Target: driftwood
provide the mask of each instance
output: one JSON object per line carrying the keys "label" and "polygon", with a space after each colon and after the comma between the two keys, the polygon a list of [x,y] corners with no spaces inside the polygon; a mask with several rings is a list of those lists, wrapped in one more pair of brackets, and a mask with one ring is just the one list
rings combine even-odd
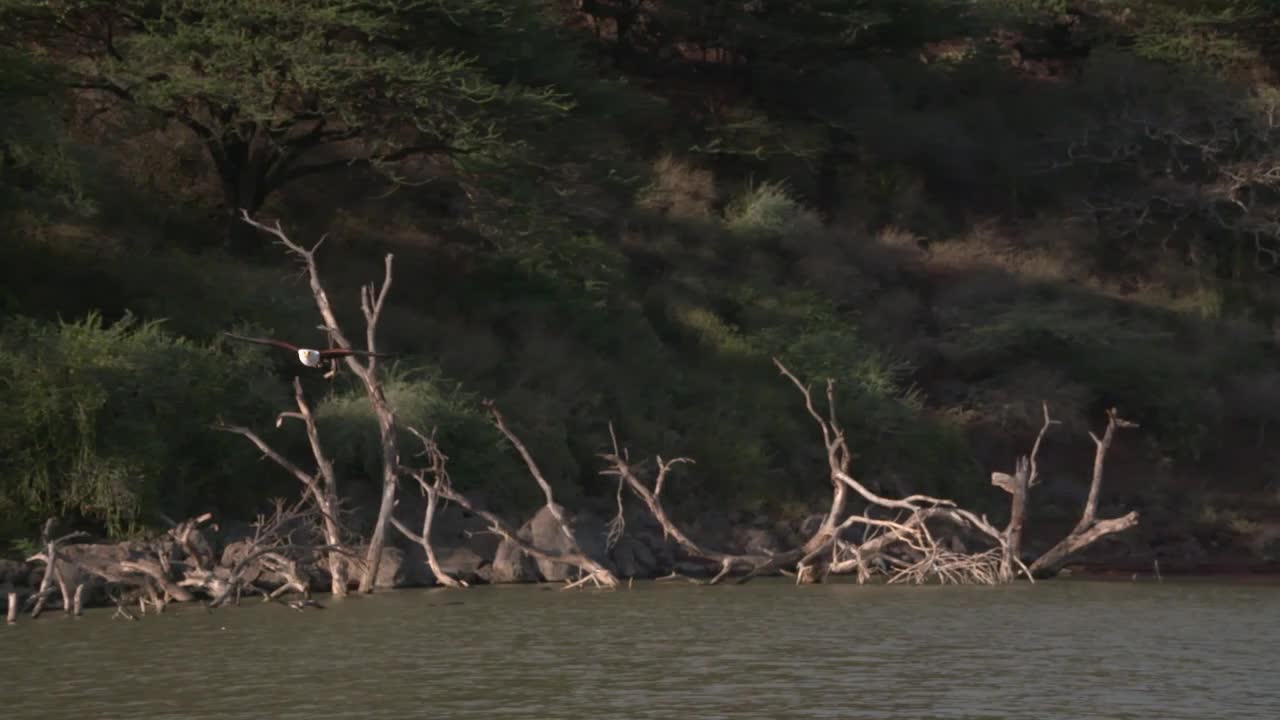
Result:
{"label": "driftwood", "polygon": [[[345,364],[361,382],[378,422],[383,459],[382,490],[378,515],[369,541],[359,587],[359,592],[368,593],[373,591],[391,517],[394,510],[400,461],[394,411],[387,399],[378,374],[378,358],[374,356],[363,358],[349,356],[344,359]],[[324,236],[311,249],[298,244],[288,237],[278,222],[270,226],[252,219],[247,211],[242,211],[243,221],[272,235],[303,264],[315,304],[324,324],[330,343],[339,348],[355,349],[341,328],[319,274],[315,254],[324,241]],[[384,264],[384,277],[380,289],[369,283],[361,288],[361,307],[366,326],[365,351],[377,353],[376,335],[377,328],[392,282],[393,254],[386,254]]]}
{"label": "driftwood", "polygon": [[26,605],[31,606],[31,618],[38,618],[55,589],[55,582],[62,598],[62,606],[65,612],[69,613],[73,612],[73,595],[67,583],[68,563],[59,555],[58,548],[71,540],[86,536],[84,532],[74,532],[54,539],[52,532],[55,522],[55,518],[49,518],[43,526],[41,540],[44,550],[27,558],[27,562],[44,562],[45,571],[38,591],[27,599]]}
{"label": "driftwood", "polygon": [[1012,561],[1021,557],[1021,541],[1024,528],[1030,490],[1039,483],[1038,457],[1044,438],[1051,427],[1060,423],[1051,418],[1047,403],[1042,403],[1044,421],[1037,435],[1029,455],[1017,458],[1014,475],[994,471],[991,476],[991,484],[1009,493],[1011,497],[1010,519],[1003,534],[1006,545],[1006,551],[1002,560],[1001,572],[1006,577],[1012,576]]}
{"label": "driftwood", "polygon": [[[414,428],[408,428],[423,444],[423,454],[431,459],[428,470],[402,466],[400,471],[416,480],[428,496],[454,503],[489,523],[489,531],[511,543],[527,556],[576,568],[581,575],[578,579],[565,585],[563,589],[570,589],[591,583],[599,587],[615,588],[620,585],[615,575],[582,551],[563,517],[563,508],[555,502],[552,489],[526,447],[509,428],[499,411],[489,403],[495,425],[503,432],[518,450],[532,475],[543,491],[546,507],[557,521],[560,529],[567,539],[568,552],[556,552],[541,548],[522,538],[517,531],[495,514],[479,507],[453,487],[443,469],[447,459],[433,438]],[[429,502],[423,536],[416,536],[410,531],[397,523],[403,533],[421,543],[428,554],[429,562],[434,562],[427,526],[436,507]],[[439,579],[449,576],[433,564],[432,568]],[[443,584],[452,584],[442,579]],[[459,582],[454,587],[463,585]]]}
{"label": "driftwood", "polygon": [[[242,593],[249,592],[263,595],[264,600],[274,600],[290,590],[309,596],[309,579],[302,569],[302,563],[345,550],[326,545],[309,542],[309,538],[297,539],[295,533],[315,532],[318,511],[307,496],[291,505],[277,498],[272,514],[260,514],[254,524],[254,534],[247,542],[242,556],[229,568],[217,568],[212,571],[189,572],[184,585],[199,587],[210,597],[209,608],[217,608],[230,601],[238,601]],[[245,576],[256,567],[265,569],[283,577],[286,581],[274,591],[266,592]]]}
{"label": "driftwood", "polygon": [[304,425],[316,467],[315,472],[308,472],[274,449],[254,431],[242,426],[219,424],[215,428],[245,437],[268,458],[295,477],[303,485],[304,493],[315,505],[318,510],[326,545],[330,547],[327,564],[331,579],[331,592],[337,596],[345,596],[348,590],[347,561],[344,551],[344,535],[340,522],[340,499],[336,471],[321,443],[314,414],[303,390],[300,379],[295,377],[293,384],[297,411],[288,411],[278,414],[275,427],[280,428],[286,419],[297,420]]}
{"label": "driftwood", "polygon": [[494,424],[515,448],[524,462],[531,476],[543,492],[546,508],[555,520],[561,533],[566,540],[569,552],[560,557],[575,558],[572,562],[584,575],[579,582],[590,581],[600,586],[617,587],[619,583],[616,577],[607,569],[589,557],[581,548],[564,516],[563,509],[555,500],[552,489],[533,457],[519,437],[510,429],[503,416],[492,402],[486,402]]}
{"label": "driftwood", "polygon": [[[693,463],[689,458],[677,458],[667,461],[657,457],[657,470],[651,487],[639,479],[636,470],[630,462],[628,451],[620,449],[611,424],[610,432],[613,437],[614,451],[601,456],[611,465],[600,474],[619,478],[619,493],[624,486],[641,500],[662,529],[664,538],[673,541],[689,555],[718,565],[719,569],[709,582],[716,585],[737,568],[748,569],[748,576],[764,572],[766,568],[777,567],[794,560],[795,552],[779,556],[764,554],[737,555],[705,548],[683,532],[667,513],[661,501],[662,490],[672,468],[680,464]],[[618,512],[611,525],[613,535],[620,534],[625,525],[623,506],[619,500]],[[680,577],[674,572],[670,579]]]}
{"label": "driftwood", "polygon": [[1090,436],[1095,444],[1095,454],[1090,489],[1081,517],[1070,533],[1061,541],[1032,563],[1031,573],[1045,575],[1055,572],[1068,557],[1107,535],[1130,529],[1138,524],[1139,514],[1134,510],[1121,517],[1102,520],[1097,519],[1096,514],[1104,473],[1105,459],[1113,441],[1116,430],[1124,428],[1137,428],[1138,424],[1122,419],[1114,407],[1107,411],[1107,426],[1101,438],[1091,432]]}
{"label": "driftwood", "polygon": [[[662,505],[661,491],[673,467],[694,462],[687,458],[657,459],[657,471],[651,484],[642,481],[626,450],[620,449],[615,436],[613,452],[602,455],[609,466],[602,474],[618,478],[618,513],[609,527],[611,543],[625,531],[622,498],[624,488],[640,499],[671,541],[690,556],[720,566],[710,582],[716,584],[735,571],[746,571],[739,583],[757,575],[776,572],[794,576],[797,583],[819,582],[830,574],[854,573],[860,583],[879,573],[889,582],[1004,583],[1021,576],[1031,580],[1103,535],[1126,529],[1136,523],[1136,512],[1114,520],[1097,521],[1094,517],[1101,479],[1101,464],[1116,428],[1132,426],[1111,413],[1107,433],[1099,440],[1093,485],[1083,518],[1069,537],[1030,567],[1020,559],[1029,492],[1038,482],[1038,454],[1046,433],[1055,422],[1044,407],[1044,422],[1029,456],[1018,459],[1016,474],[992,473],[992,483],[1012,494],[1009,524],[1000,531],[985,517],[957,506],[954,501],[919,494],[899,499],[881,496],[856,479],[850,471],[851,453],[835,407],[834,383],[828,379],[826,390],[827,404],[825,415],[816,408],[810,387],[804,384],[777,359],[776,367],[802,394],[806,410],[819,427],[824,444],[832,490],[831,503],[818,529],[798,548],[785,552],[736,555],[707,548],[689,538]],[[939,534],[945,526],[984,538],[987,546],[972,552],[947,545]],[[848,506],[853,497],[864,505],[860,512],[849,512]],[[858,540],[845,537],[858,526],[863,530]]]}
{"label": "driftwood", "polygon": [[420,534],[415,533],[393,516],[389,519],[394,527],[407,538],[419,544],[423,549],[430,568],[437,581],[446,587],[461,588],[469,587],[467,582],[453,577],[442,569],[431,541],[431,534],[434,518],[437,511],[442,490],[450,484],[447,468],[448,458],[435,442],[434,435],[428,437],[413,428],[409,429],[420,439],[424,447],[422,454],[428,458],[429,466],[423,469],[412,469],[405,471],[416,480],[427,500]]}

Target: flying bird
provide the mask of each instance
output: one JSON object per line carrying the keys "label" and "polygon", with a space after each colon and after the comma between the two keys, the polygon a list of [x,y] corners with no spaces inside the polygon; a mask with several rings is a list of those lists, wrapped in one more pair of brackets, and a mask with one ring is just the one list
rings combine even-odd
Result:
{"label": "flying bird", "polygon": [[227,337],[246,342],[277,347],[294,352],[305,367],[316,368],[320,366],[322,362],[333,362],[346,357],[355,356],[384,358],[392,355],[359,350],[338,348],[332,348],[321,350],[300,347],[284,341],[270,338],[257,338],[238,335],[231,333],[224,333]]}

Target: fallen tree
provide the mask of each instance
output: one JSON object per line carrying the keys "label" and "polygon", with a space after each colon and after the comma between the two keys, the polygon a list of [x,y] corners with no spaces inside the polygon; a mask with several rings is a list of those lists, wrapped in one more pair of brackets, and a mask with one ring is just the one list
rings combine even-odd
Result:
{"label": "fallen tree", "polygon": [[[80,532],[53,538],[54,518],[44,524],[43,550],[27,560],[45,565],[39,589],[27,596],[24,605],[36,619],[59,594],[64,612],[79,615],[92,586],[117,606],[116,617],[137,618],[127,607],[136,604],[139,614],[162,613],[170,603],[188,603],[203,599],[207,608],[216,608],[250,594],[260,595],[267,601],[277,600],[290,591],[310,598],[312,580],[309,569],[319,566],[331,550],[317,533],[319,514],[309,496],[291,505],[277,498],[270,513],[261,514],[251,525],[253,533],[231,544],[220,560],[202,531],[213,519],[210,513],[175,523],[165,532],[147,539],[110,545],[73,544],[69,541],[86,536]],[[15,589],[9,616],[10,622],[16,620],[17,593]]]}
{"label": "fallen tree", "polygon": [[[513,447],[544,497],[540,514],[519,530],[454,487],[447,469],[448,458],[433,436],[412,427],[400,427],[379,379],[376,355],[363,360],[348,355],[342,361],[359,379],[378,422],[382,461],[380,508],[362,559],[355,556],[359,538],[345,527],[338,474],[322,441],[316,418],[299,377],[293,378],[294,407],[277,415],[276,428],[296,420],[308,438],[314,469],[310,470],[282,454],[253,429],[219,421],[214,428],[244,437],[268,459],[297,479],[303,488],[296,502],[276,501],[272,513],[258,516],[252,535],[237,542],[237,552],[216,557],[202,530],[213,517],[209,514],[171,524],[165,533],[96,561],[70,557],[67,544],[81,535],[52,536],[53,520],[45,524],[41,551],[27,559],[46,565],[39,589],[24,599],[34,618],[59,594],[65,611],[79,613],[89,576],[103,579],[120,615],[133,617],[125,607],[136,601],[141,612],[202,599],[212,609],[254,593],[273,601],[292,591],[310,599],[313,581],[325,575],[334,596],[346,595],[357,572],[362,593],[375,589],[388,526],[424,549],[426,565],[441,585],[465,589],[470,583],[443,567],[432,540],[433,523],[442,505],[453,504],[478,517],[519,555],[577,571],[563,586],[619,588],[619,579],[608,558],[584,550],[568,511],[556,501],[553,490],[531,452],[492,403],[485,403],[493,425]],[[1054,421],[1044,405],[1044,421],[1028,455],[1017,458],[1014,473],[992,472],[991,483],[1010,494],[1009,520],[1003,529],[949,499],[920,494],[895,499],[876,492],[858,479],[852,469],[853,454],[837,411],[835,381],[826,380],[825,408],[819,409],[811,389],[776,358],[777,370],[798,392],[822,439],[831,494],[817,527],[792,549],[733,551],[715,548],[686,532],[664,504],[663,490],[676,468],[695,464],[691,458],[656,459],[656,469],[647,479],[643,463],[634,462],[609,425],[612,447],[599,456],[606,462],[600,474],[617,480],[617,511],[603,538],[606,552],[627,534],[625,497],[636,497],[675,553],[700,567],[715,585],[734,575],[739,583],[761,575],[784,574],[801,584],[822,582],[831,575],[852,574],[862,583],[881,575],[888,583],[1002,583],[1051,575],[1070,557],[1103,538],[1138,524],[1136,511],[1114,519],[1097,519],[1105,460],[1118,429],[1136,427],[1111,410],[1102,436],[1091,433],[1096,449],[1089,495],[1079,520],[1066,537],[1028,565],[1022,551],[1031,490],[1039,484],[1039,451]],[[304,266],[313,299],[332,347],[355,350],[341,329],[319,276],[314,255],[324,239],[308,249],[291,241],[278,224],[268,227],[246,216],[244,221],[275,236]],[[377,354],[376,331],[392,280],[392,255],[386,255],[382,286],[364,285],[360,294],[366,329],[365,352]],[[400,478],[414,481],[426,499],[419,531],[394,516]],[[423,467],[402,463],[396,435],[408,431],[422,444]],[[524,531],[536,520],[542,523],[542,546]],[[16,614],[17,591],[6,592],[10,618]],[[972,551],[958,537],[977,540]]]}
{"label": "fallen tree", "polygon": [[348,590],[347,559],[350,553],[345,544],[345,534],[340,519],[340,499],[337,474],[321,442],[314,414],[306,397],[300,380],[295,377],[293,384],[297,411],[281,412],[277,418],[276,427],[281,427],[287,419],[297,420],[304,425],[316,469],[309,473],[276,450],[255,432],[245,427],[218,423],[215,428],[245,437],[268,458],[295,477],[302,484],[304,495],[314,503],[320,518],[328,553],[328,570],[331,578],[330,591],[337,596],[345,596]]}
{"label": "fallen tree", "polygon": [[401,467],[401,472],[416,480],[428,499],[424,513],[423,532],[418,536],[396,521],[396,525],[403,534],[422,545],[432,570],[443,585],[454,587],[466,586],[439,568],[430,537],[430,527],[440,499],[452,502],[487,521],[491,532],[501,537],[527,556],[578,569],[579,578],[566,584],[566,589],[592,584],[598,587],[616,588],[619,584],[617,577],[599,561],[590,557],[580,546],[565,516],[564,508],[555,501],[553,490],[527,447],[510,428],[500,411],[491,403],[486,403],[494,424],[518,452],[531,476],[539,486],[544,496],[544,506],[555,520],[557,528],[565,540],[568,552],[558,552],[539,547],[525,538],[496,514],[479,507],[463,494],[454,489],[445,470],[447,458],[432,436],[427,436],[415,428],[409,429],[423,444],[423,455],[430,459],[426,468]]}
{"label": "fallen tree", "polygon": [[[1080,521],[1070,535],[1028,566],[1022,558],[1021,548],[1030,489],[1039,482],[1038,455],[1046,433],[1055,423],[1044,406],[1044,421],[1029,455],[1018,459],[1015,474],[992,473],[992,484],[1011,493],[1010,519],[1003,530],[997,528],[984,516],[957,506],[954,501],[919,494],[899,499],[884,497],[870,490],[850,473],[851,453],[836,411],[834,381],[827,380],[825,417],[815,406],[810,386],[805,385],[777,359],[776,368],[801,392],[806,410],[821,429],[833,491],[831,502],[818,529],[798,548],[781,553],[735,554],[709,549],[689,538],[662,505],[661,492],[673,467],[694,462],[688,458],[656,459],[657,470],[651,485],[641,480],[625,449],[620,450],[615,436],[613,451],[602,456],[610,466],[602,473],[619,479],[619,504],[613,527],[616,535],[624,524],[621,498],[624,488],[639,498],[670,540],[691,557],[719,566],[709,582],[715,584],[736,571],[746,571],[740,582],[755,576],[776,572],[794,576],[798,584],[818,582],[831,574],[856,574],[859,583],[881,574],[891,583],[923,582],[998,584],[1050,573],[1067,557],[1107,535],[1130,528],[1138,522],[1136,511],[1111,521],[1095,519],[1105,457],[1117,428],[1136,426],[1119,418],[1115,409],[1108,411],[1108,426],[1102,438],[1093,436],[1097,449],[1089,498]],[[985,541],[985,547],[975,551],[955,550],[941,539],[946,531],[970,533]],[[849,512],[850,493],[863,503],[860,512]],[[861,537],[849,538],[849,531],[861,527]]]}

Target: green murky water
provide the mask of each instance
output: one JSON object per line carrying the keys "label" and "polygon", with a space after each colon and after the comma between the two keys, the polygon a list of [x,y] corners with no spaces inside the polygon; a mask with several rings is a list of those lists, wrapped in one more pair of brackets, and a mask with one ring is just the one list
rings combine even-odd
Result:
{"label": "green murky water", "polygon": [[760,581],[736,588],[644,583],[624,592],[564,592],[529,586],[398,592],[326,602],[326,610],[300,612],[256,604],[209,614],[199,607],[178,608],[134,623],[111,619],[111,610],[95,610],[78,619],[55,614],[0,629],[0,715],[7,718],[362,719],[388,718],[1008,718],[1050,720],[1071,718],[1232,719],[1280,717],[1280,584],[1171,581],[1152,583],[1061,581],[1000,588],[819,586],[798,588],[780,581]]}

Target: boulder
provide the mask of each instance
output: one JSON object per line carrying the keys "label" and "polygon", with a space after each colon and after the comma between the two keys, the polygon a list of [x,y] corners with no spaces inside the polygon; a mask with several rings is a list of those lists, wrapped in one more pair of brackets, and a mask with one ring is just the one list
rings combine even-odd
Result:
{"label": "boulder", "polygon": [[439,556],[442,550],[450,548],[466,548],[486,562],[491,562],[502,539],[490,531],[488,523],[480,517],[456,505],[448,504],[438,510],[433,522],[432,539],[433,546]]}
{"label": "boulder", "polygon": [[735,525],[731,522],[727,513],[716,510],[711,510],[703,513],[692,523],[687,527],[686,534],[693,540],[704,547],[720,549],[726,549]]}
{"label": "boulder", "polygon": [[[578,545],[589,558],[612,570],[612,565],[606,547],[606,524],[597,516],[588,512],[574,513],[562,507],[558,508]],[[570,552],[570,543],[550,510],[544,505],[522,530],[528,529],[531,543],[538,548],[554,554]],[[559,582],[576,579],[577,569],[567,565],[543,559],[536,559],[538,570],[544,579],[551,582]]]}
{"label": "boulder", "polygon": [[664,537],[662,529],[659,523],[647,513],[641,513],[628,518],[623,538],[636,542],[649,552],[654,559],[656,575],[665,575],[671,572],[676,557],[676,546],[674,542]]}
{"label": "boulder", "polygon": [[[452,577],[469,583],[473,583],[483,579],[492,560],[481,557],[473,548],[465,546],[442,547],[437,544],[433,548],[442,570]],[[404,563],[424,568],[427,574],[432,575],[425,551],[417,542],[406,547]]]}
{"label": "boulder", "polygon": [[385,546],[382,550],[374,589],[386,589],[430,586],[435,584],[435,579],[425,561],[425,552],[420,562],[413,562],[405,551],[397,547]]}
{"label": "boulder", "polygon": [[20,561],[0,559],[0,587],[11,587],[16,589],[32,587],[32,581],[36,573],[34,568]]}
{"label": "boulder", "polygon": [[614,546],[609,554],[620,578],[652,578],[664,573],[659,572],[660,567],[658,560],[646,544],[640,540],[629,535],[624,535]]}
{"label": "boulder", "polygon": [[539,582],[541,578],[536,563],[531,559],[513,543],[504,539],[500,544],[488,572],[488,581],[494,584]]}

